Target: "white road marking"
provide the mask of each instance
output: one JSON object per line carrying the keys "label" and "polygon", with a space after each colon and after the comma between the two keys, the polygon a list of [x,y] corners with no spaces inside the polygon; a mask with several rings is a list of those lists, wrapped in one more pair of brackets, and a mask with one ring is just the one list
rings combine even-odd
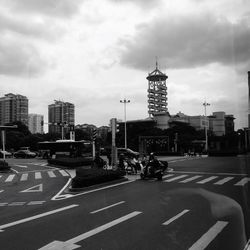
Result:
{"label": "white road marking", "polygon": [[59,172],[60,172],[62,176],[69,176],[69,175],[66,171],[62,170],[59,170]]}
{"label": "white road marking", "polygon": [[13,180],[15,176],[16,175],[13,174],[9,175],[7,179],[6,178],[5,182],[9,182],[13,181]]}
{"label": "white road marking", "polygon": [[19,165],[15,164],[14,166],[16,166],[22,168],[27,168],[27,166],[25,165]]}
{"label": "white road marking", "polygon": [[250,239],[249,239],[246,245],[243,250],[250,250]]}
{"label": "white road marking", "polygon": [[73,208],[78,206],[80,205],[74,204],[69,206],[68,206],[53,210],[44,213],[29,217],[19,220],[9,223],[2,225],[0,225],[0,232],[1,232],[5,231],[2,229],[4,229],[24,223],[37,219],[54,214],[59,212]]}
{"label": "white road marking", "polygon": [[190,171],[173,171],[173,173],[180,174],[178,173],[189,174],[199,174],[214,175],[214,174],[219,175],[234,176],[247,176],[247,174],[241,174],[227,173],[223,173],[207,172],[200,172],[196,171],[198,172]]}
{"label": "white road marking", "polygon": [[173,181],[189,176],[187,175],[179,175],[181,176],[174,177],[170,179],[164,180],[164,182],[173,182]]}
{"label": "white road marking", "polygon": [[20,191],[20,193],[29,192],[42,192],[43,190],[43,184],[40,184],[29,188],[22,191]]}
{"label": "white road marking", "polygon": [[69,179],[67,183],[65,185],[55,196],[50,199],[53,200],[61,200],[70,198],[87,194],[94,192],[96,192],[102,190],[108,189],[114,187],[127,184],[134,182],[136,181],[134,180],[126,181],[116,184],[114,184],[110,185],[95,189],[91,190],[76,194],[62,194],[64,190],[68,187],[71,181],[71,179]]}
{"label": "white road marking", "polygon": [[4,192],[4,190],[0,190],[0,193]]}
{"label": "white road marking", "polygon": [[75,249],[81,247],[80,245],[76,245],[76,243],[86,239],[92,236],[110,228],[116,225],[134,217],[142,213],[143,212],[135,211],[131,213],[112,221],[96,228],[87,232],[77,236],[65,242],[59,241],[54,241],[43,247],[38,250],[46,250],[51,249],[49,250],[64,249],[70,250]]}
{"label": "white road marking", "polygon": [[231,180],[235,178],[233,177],[228,177],[221,179],[221,180],[214,183],[216,185],[222,185]]}
{"label": "white road marking", "polygon": [[196,175],[196,176],[191,177],[181,181],[178,183],[185,183],[190,182],[203,176],[199,175]]}
{"label": "white road marking", "polygon": [[210,228],[204,235],[189,248],[189,250],[201,250],[205,249],[216,236],[227,226],[228,222],[222,221],[218,221],[215,225]]}
{"label": "white road marking", "polygon": [[246,177],[247,178],[244,178],[240,181],[235,184],[237,186],[244,186],[249,180],[250,182],[250,178]]}
{"label": "white road marking", "polygon": [[168,175],[164,175],[162,179],[164,179],[175,175],[173,174],[166,174]]}
{"label": "white road marking", "polygon": [[9,204],[5,202],[4,203],[0,203],[0,206],[5,206]]}
{"label": "white road marking", "polygon": [[184,209],[186,210],[184,210],[175,216],[163,223],[162,225],[168,225],[174,221],[182,216],[186,213],[190,211],[191,210]]}
{"label": "white road marking", "polygon": [[96,213],[110,208],[121,204],[125,203],[125,201],[121,201],[121,202],[116,203],[102,208],[91,212],[89,213],[94,214]]}
{"label": "white road marking", "polygon": [[55,178],[56,176],[53,171],[49,171],[47,172],[50,178]]}
{"label": "white road marking", "polygon": [[41,179],[42,178],[41,173],[42,172],[35,172],[35,179]]}
{"label": "white road marking", "polygon": [[23,174],[22,175],[20,181],[27,181],[28,177],[28,175],[29,174],[25,173]]}
{"label": "white road marking", "polygon": [[[8,206],[21,206],[25,204],[27,202],[11,202],[13,203],[9,203]],[[0,231],[1,231],[1,230],[0,229]]]}
{"label": "white road marking", "polygon": [[195,182],[199,184],[204,184],[214,179],[218,178],[218,176],[213,176],[209,177],[198,182]]}
{"label": "white road marking", "polygon": [[47,201],[31,201],[26,205],[39,205],[44,203]]}

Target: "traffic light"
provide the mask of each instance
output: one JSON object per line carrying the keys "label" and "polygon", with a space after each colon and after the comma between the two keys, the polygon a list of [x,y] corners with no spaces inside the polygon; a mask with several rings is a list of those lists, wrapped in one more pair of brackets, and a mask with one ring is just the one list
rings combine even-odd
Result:
{"label": "traffic light", "polygon": [[116,120],[116,131],[114,132],[119,133],[120,129],[119,131],[119,125],[120,125]]}

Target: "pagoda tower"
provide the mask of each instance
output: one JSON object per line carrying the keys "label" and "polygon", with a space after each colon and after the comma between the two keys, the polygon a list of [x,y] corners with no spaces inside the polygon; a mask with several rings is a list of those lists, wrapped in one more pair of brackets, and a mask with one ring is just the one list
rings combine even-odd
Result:
{"label": "pagoda tower", "polygon": [[168,110],[167,105],[168,105],[167,100],[167,91],[166,80],[168,77],[167,75],[163,73],[158,69],[158,64],[156,60],[156,69],[147,75],[146,79],[148,80],[148,112],[150,117],[160,115],[168,114]]}

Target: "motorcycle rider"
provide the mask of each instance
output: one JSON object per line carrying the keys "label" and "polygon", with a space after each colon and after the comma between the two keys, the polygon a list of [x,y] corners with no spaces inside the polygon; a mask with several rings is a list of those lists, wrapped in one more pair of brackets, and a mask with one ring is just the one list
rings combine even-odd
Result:
{"label": "motorcycle rider", "polygon": [[152,151],[149,156],[149,159],[147,165],[146,163],[145,172],[143,172],[147,175],[153,174],[156,168],[159,167],[160,164],[158,159],[156,157]]}

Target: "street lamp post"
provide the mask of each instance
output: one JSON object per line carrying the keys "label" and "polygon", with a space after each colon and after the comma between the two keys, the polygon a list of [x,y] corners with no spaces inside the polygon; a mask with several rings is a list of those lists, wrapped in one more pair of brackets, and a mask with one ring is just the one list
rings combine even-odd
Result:
{"label": "street lamp post", "polygon": [[203,104],[205,112],[205,150],[207,153],[208,149],[208,141],[207,126],[207,120],[206,107],[211,105],[205,101]]}
{"label": "street lamp post", "polygon": [[119,102],[124,104],[124,141],[125,149],[127,149],[127,135],[126,120],[126,104],[131,102],[129,101],[131,100],[127,100],[125,99],[123,100],[119,100],[121,101]]}

